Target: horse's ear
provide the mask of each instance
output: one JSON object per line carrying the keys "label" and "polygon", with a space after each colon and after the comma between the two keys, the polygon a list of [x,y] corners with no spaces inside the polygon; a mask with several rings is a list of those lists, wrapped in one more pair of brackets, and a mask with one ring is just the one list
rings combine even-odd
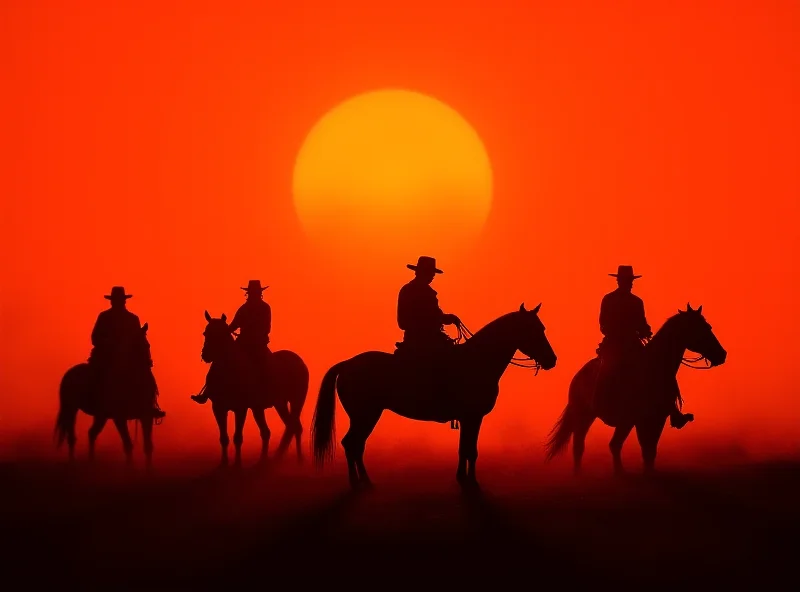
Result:
{"label": "horse's ear", "polygon": [[678,313],[681,314],[685,313],[684,312],[683,310],[679,309],[678,308]]}
{"label": "horse's ear", "polygon": [[149,324],[150,323],[146,322],[145,323],[142,327],[143,332],[147,332],[149,328]]}
{"label": "horse's ear", "polygon": [[690,303],[687,302],[687,312],[692,312],[693,310],[690,304]]}
{"label": "horse's ear", "polygon": [[526,312],[526,310],[524,304],[525,303],[521,303],[519,311],[522,312]]}
{"label": "horse's ear", "polygon": [[539,311],[542,305],[542,303],[539,303],[533,310],[532,312],[535,314],[537,314]]}
{"label": "horse's ear", "polygon": [[700,314],[702,314],[702,309],[703,307],[704,306],[700,305],[696,312]]}
{"label": "horse's ear", "polygon": [[212,318],[208,312],[207,309],[204,314],[205,318],[208,322],[211,322]]}
{"label": "horse's ear", "polygon": [[224,312],[221,316],[221,320],[224,322],[226,322],[227,317],[225,313]]}

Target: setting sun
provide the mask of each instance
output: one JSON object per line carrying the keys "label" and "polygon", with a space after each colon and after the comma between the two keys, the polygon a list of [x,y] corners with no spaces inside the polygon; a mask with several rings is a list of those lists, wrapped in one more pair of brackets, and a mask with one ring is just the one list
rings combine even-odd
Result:
{"label": "setting sun", "polygon": [[361,250],[365,247],[385,253],[393,250],[439,252],[451,245],[464,245],[480,232],[491,208],[492,174],[489,158],[478,134],[454,109],[426,95],[402,90],[384,90],[359,95],[333,108],[311,129],[297,157],[293,181],[295,207],[307,233],[312,239],[327,245],[342,244],[341,237],[348,236],[347,247]]}

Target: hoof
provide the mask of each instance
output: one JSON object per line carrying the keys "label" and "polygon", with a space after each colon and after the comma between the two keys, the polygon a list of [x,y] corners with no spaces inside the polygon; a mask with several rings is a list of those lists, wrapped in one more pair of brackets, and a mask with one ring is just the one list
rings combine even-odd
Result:
{"label": "hoof", "polygon": [[466,479],[460,482],[462,491],[466,493],[477,493],[481,491],[481,488],[477,480],[473,479]]}

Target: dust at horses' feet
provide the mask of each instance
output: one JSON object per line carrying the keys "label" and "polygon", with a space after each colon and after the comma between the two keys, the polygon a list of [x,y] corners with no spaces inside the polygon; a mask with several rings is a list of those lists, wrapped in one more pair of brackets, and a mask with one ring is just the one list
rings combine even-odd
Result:
{"label": "dust at horses' feet", "polygon": [[272,473],[276,469],[276,465],[271,459],[265,458],[260,458],[253,466],[253,471],[262,474]]}
{"label": "dust at horses' feet", "polygon": [[375,487],[371,481],[367,480],[354,480],[350,480],[351,491],[355,494],[368,493],[366,492],[374,491]]}
{"label": "dust at horses' feet", "polygon": [[468,494],[471,493],[480,492],[481,488],[478,482],[474,477],[464,476],[457,476],[456,479],[462,491],[463,492]]}

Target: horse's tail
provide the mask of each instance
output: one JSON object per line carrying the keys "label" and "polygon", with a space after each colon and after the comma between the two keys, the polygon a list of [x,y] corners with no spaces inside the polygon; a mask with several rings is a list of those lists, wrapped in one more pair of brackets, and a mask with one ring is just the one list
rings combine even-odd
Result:
{"label": "horse's tail", "polygon": [[311,439],[315,465],[319,468],[323,466],[326,460],[333,460],[335,449],[334,443],[335,433],[335,414],[336,384],[338,376],[345,362],[340,362],[329,369],[323,378],[312,420],[311,433]]}
{"label": "horse's tail", "polygon": [[565,451],[575,430],[580,424],[587,409],[591,404],[588,398],[592,396],[592,390],[598,367],[598,358],[594,358],[585,364],[574,377],[569,386],[568,403],[551,431],[545,444],[546,454],[546,463],[556,456]]}
{"label": "horse's tail", "polygon": [[56,419],[54,430],[54,438],[57,448],[60,448],[68,438],[74,438],[74,430],[77,418],[77,414],[80,406],[76,400],[81,394],[79,390],[82,386],[79,381],[81,370],[88,369],[83,367],[86,365],[80,365],[72,368],[64,375],[59,386],[59,410]]}
{"label": "horse's tail", "polygon": [[569,402],[552,429],[545,444],[546,455],[545,459],[547,463],[565,450],[568,446],[573,433],[573,425],[574,407],[572,402]]}

